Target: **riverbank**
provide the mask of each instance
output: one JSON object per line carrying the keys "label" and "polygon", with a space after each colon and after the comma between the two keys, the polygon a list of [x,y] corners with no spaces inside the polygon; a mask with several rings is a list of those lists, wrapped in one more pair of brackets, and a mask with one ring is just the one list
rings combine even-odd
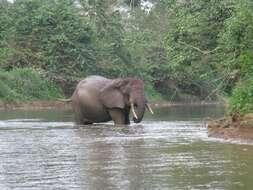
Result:
{"label": "riverbank", "polygon": [[[32,101],[26,102],[10,103],[0,102],[0,109],[1,111],[8,110],[32,110],[51,109],[71,109],[71,104],[70,102],[66,102],[55,100],[51,101]],[[224,105],[224,103],[222,102],[174,102],[158,101],[154,101],[150,103],[152,107],[160,107],[179,106],[188,105],[192,106],[207,105]]]}
{"label": "riverbank", "polygon": [[161,107],[178,106],[182,106],[187,105],[192,106],[209,105],[221,105],[226,107],[227,106],[227,102],[225,101],[220,102],[218,101],[200,101],[184,102],[176,102],[160,101],[151,101],[151,103],[150,104],[155,107]]}
{"label": "riverbank", "polygon": [[232,139],[248,141],[253,141],[253,113],[249,113],[251,114],[246,114],[245,116],[239,117],[230,117],[232,116],[226,117],[221,119],[208,122],[208,133],[209,137],[214,137],[226,139]]}
{"label": "riverbank", "polygon": [[57,109],[64,110],[71,109],[71,104],[66,102],[58,101],[33,101],[29,102],[25,102],[11,103],[0,102],[0,111],[11,110],[34,110],[51,109]]}

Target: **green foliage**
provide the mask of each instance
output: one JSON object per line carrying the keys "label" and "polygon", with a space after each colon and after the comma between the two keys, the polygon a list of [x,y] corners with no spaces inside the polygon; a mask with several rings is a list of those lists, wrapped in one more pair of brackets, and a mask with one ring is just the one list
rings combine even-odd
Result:
{"label": "green foliage", "polygon": [[149,99],[149,101],[156,101],[161,100],[163,99],[160,93],[157,92],[152,85],[149,84],[151,83],[146,83],[145,87],[145,91]]}
{"label": "green foliage", "polygon": [[[80,17],[80,9],[75,5],[75,1],[71,0],[54,1],[48,0],[21,0],[19,1],[15,1],[12,7],[12,14],[10,15],[13,19],[14,34],[12,40],[16,43],[12,44],[15,52],[11,59],[13,59],[3,66],[8,69],[12,69],[18,67],[27,67],[32,66],[37,68],[41,68],[46,70],[49,77],[55,80],[60,80],[63,78],[68,81],[72,81],[74,77],[78,78],[85,74],[91,73],[94,68],[92,64],[94,63],[94,51],[92,45],[92,37],[93,33],[86,17]],[[74,72],[76,76],[72,76]]]}
{"label": "green foliage", "polygon": [[121,15],[118,11],[112,11],[113,8],[111,6],[112,2],[104,0],[97,0],[90,3],[91,8],[96,14],[91,16],[91,21],[94,25],[94,31],[96,35],[95,45],[96,49],[96,72],[109,77],[124,77],[129,76],[129,68],[131,68],[132,58],[127,46],[126,47],[124,43],[125,35],[124,37],[125,32],[125,28],[123,27],[123,23]]}
{"label": "green foliage", "polygon": [[218,35],[221,31],[225,21],[230,15],[230,9],[223,1],[223,3],[216,1],[204,1],[199,0],[195,1],[178,1],[170,5],[171,11],[169,17],[170,26],[167,37],[167,44],[166,44],[169,61],[167,68],[170,79],[175,81],[180,84],[180,88],[186,93],[199,96],[205,99],[217,97],[217,93],[220,93],[220,88],[217,92],[215,88],[220,81],[214,80],[222,77],[216,67],[218,63],[215,54],[218,49]]}
{"label": "green foliage", "polygon": [[242,82],[238,83],[236,87],[233,91],[232,97],[230,99],[229,106],[230,104],[229,111],[231,113],[238,112],[241,114],[250,113],[248,112],[253,112],[253,77],[249,78],[249,79]]}
{"label": "green foliage", "polygon": [[10,58],[13,54],[13,50],[10,45],[9,42],[10,44],[11,34],[10,36],[11,32],[12,26],[11,28],[12,19],[8,14],[10,10],[10,3],[7,2],[9,1],[1,1],[0,4],[0,67],[6,65],[9,61]]}
{"label": "green foliage", "polygon": [[4,71],[0,70],[0,98],[1,100],[11,102],[11,101],[36,100],[48,100],[57,98],[61,97],[62,92],[57,85],[54,84],[42,78],[40,74],[34,70],[29,68],[26,68],[22,69],[15,69],[9,72]]}
{"label": "green foliage", "polygon": [[231,113],[236,112],[243,114],[248,112],[253,111],[253,55],[252,53],[253,49],[253,45],[252,41],[253,37],[253,2],[249,0],[240,1],[235,4],[233,15],[230,19],[226,20],[224,30],[220,36],[220,46],[223,48],[221,52],[221,57],[223,61],[221,65],[223,67],[230,72],[230,77],[232,82],[229,84],[231,89],[233,89],[232,97],[230,99],[230,106],[229,110]]}
{"label": "green foliage", "polygon": [[219,54],[221,62],[220,66],[224,72],[231,73],[229,74],[231,81],[229,85],[230,89],[232,89],[238,81],[246,79],[253,74],[253,58],[252,53],[253,49],[253,45],[252,41],[253,37],[253,2],[249,0],[240,1],[235,4],[233,13],[230,19],[225,20],[225,26],[222,32],[221,31],[219,42],[222,49]]}
{"label": "green foliage", "polygon": [[131,7],[136,7],[140,6],[141,2],[141,0],[124,0],[124,4],[125,3]]}
{"label": "green foliage", "polygon": [[[12,80],[20,85],[15,85],[0,81],[2,88],[1,97],[13,97],[12,99],[46,98],[45,94],[37,93],[40,79],[32,75],[27,78],[19,73],[19,68],[35,68],[43,73],[42,77],[47,78],[48,82],[56,82],[61,85],[65,93],[71,94],[75,85],[80,79],[92,74],[103,75],[110,78],[123,77],[137,77],[145,81],[147,94],[153,99],[159,99],[163,97],[171,101],[178,100],[192,101],[197,100],[213,100],[224,95],[230,95],[233,90],[232,103],[241,98],[240,93],[246,94],[247,85],[242,89],[236,84],[246,84],[250,79],[253,73],[253,3],[249,0],[240,1],[232,0],[197,0],[193,1],[183,0],[148,0],[144,2],[153,4],[149,11],[143,7],[144,1],[135,0],[17,0],[13,3],[4,0],[0,2],[0,67],[3,78],[3,72],[9,71],[16,77]],[[35,86],[29,83],[28,78],[33,78]],[[240,102],[240,111],[247,105]],[[53,89],[45,90],[49,94]],[[18,81],[24,81],[21,85]]]}

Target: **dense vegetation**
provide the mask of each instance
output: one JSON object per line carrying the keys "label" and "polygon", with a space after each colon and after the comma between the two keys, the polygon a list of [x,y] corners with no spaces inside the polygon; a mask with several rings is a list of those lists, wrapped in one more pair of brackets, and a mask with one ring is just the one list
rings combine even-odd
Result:
{"label": "dense vegetation", "polygon": [[[70,94],[78,81],[85,76],[95,74],[111,77],[127,77],[132,76],[141,78],[145,81],[149,96],[157,98],[161,95],[168,100],[172,101],[181,100],[213,100],[232,95],[230,110],[245,113],[253,110],[252,104],[253,88],[253,4],[252,0],[196,0],[192,1],[184,0],[54,0],[17,0],[11,3],[6,0],[0,0],[0,63],[1,73],[6,72],[10,74],[13,70],[17,71],[22,68],[33,68],[33,72],[41,70],[42,77],[46,77],[48,83],[59,84],[66,94]],[[6,83],[1,78],[0,89]],[[0,98],[7,97],[0,92]]]}
{"label": "dense vegetation", "polygon": [[45,78],[42,78],[40,74],[32,69],[26,68],[22,69],[15,69],[8,72],[0,70],[0,96],[4,101],[9,102],[27,101],[32,100],[48,100],[53,99],[57,97],[60,98],[62,93],[61,89],[50,81],[45,80]]}

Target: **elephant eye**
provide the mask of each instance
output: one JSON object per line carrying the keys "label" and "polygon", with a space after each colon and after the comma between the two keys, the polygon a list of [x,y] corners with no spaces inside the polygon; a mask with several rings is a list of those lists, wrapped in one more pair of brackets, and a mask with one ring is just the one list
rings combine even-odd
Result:
{"label": "elephant eye", "polygon": [[134,103],[134,107],[138,108],[136,107],[138,107],[136,103]]}

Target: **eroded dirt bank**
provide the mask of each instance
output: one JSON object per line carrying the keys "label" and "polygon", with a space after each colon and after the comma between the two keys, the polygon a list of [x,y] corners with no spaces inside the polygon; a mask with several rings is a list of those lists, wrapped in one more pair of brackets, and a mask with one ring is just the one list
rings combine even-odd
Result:
{"label": "eroded dirt bank", "polygon": [[208,122],[208,135],[211,137],[215,137],[227,139],[236,139],[240,140],[253,141],[253,113],[251,113],[241,117],[230,117],[232,116],[222,118],[222,119],[217,120]]}
{"label": "eroded dirt bank", "polygon": [[71,109],[71,104],[69,103],[64,102],[60,101],[35,101],[33,102],[26,102],[20,103],[22,102],[16,103],[6,103],[0,102],[0,110],[33,110],[50,109]]}
{"label": "eroded dirt bank", "polygon": [[[71,103],[62,101],[55,100],[53,101],[35,101],[29,102],[9,103],[5,103],[0,101],[0,110],[32,110],[51,109],[71,109]],[[160,107],[179,106],[183,106],[187,105],[191,106],[210,105],[225,105],[224,102],[176,102],[158,101],[152,101],[150,103],[152,107]]]}

